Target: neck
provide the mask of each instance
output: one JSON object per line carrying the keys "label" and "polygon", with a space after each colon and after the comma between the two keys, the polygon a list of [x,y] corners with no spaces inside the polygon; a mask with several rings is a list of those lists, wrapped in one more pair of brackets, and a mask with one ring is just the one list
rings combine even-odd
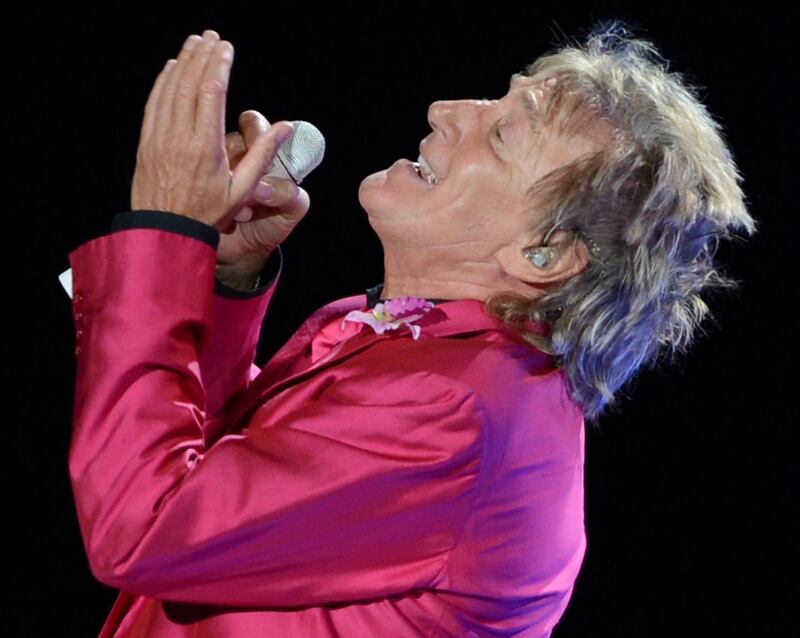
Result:
{"label": "neck", "polygon": [[[368,307],[373,308],[378,303],[384,302],[404,295],[388,296],[383,293],[384,288],[384,284],[381,283],[366,290],[367,298],[367,303]],[[434,304],[446,301],[451,301],[454,299],[448,298],[438,298],[422,297],[434,303]],[[419,297],[419,295],[406,295],[409,296],[415,296]]]}

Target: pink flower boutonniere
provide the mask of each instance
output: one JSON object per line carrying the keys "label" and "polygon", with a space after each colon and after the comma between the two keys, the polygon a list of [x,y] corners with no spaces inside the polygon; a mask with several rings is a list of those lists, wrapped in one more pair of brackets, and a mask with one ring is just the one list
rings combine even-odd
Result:
{"label": "pink flower boutonniere", "polygon": [[418,339],[422,328],[411,323],[422,317],[434,307],[434,303],[422,298],[411,296],[404,296],[388,300],[383,303],[378,303],[370,312],[354,311],[347,314],[342,321],[342,331],[347,321],[361,322],[370,325],[376,333],[382,334],[387,330],[394,329],[406,324],[411,331],[414,339]]}

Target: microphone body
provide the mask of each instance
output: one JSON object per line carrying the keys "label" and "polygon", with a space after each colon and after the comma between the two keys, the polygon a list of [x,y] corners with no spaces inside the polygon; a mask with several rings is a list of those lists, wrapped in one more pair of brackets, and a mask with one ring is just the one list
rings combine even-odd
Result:
{"label": "microphone body", "polygon": [[299,185],[305,177],[321,163],[325,150],[325,139],[319,129],[309,122],[300,120],[293,120],[294,133],[281,144],[269,170],[264,176],[272,176],[292,180]]}

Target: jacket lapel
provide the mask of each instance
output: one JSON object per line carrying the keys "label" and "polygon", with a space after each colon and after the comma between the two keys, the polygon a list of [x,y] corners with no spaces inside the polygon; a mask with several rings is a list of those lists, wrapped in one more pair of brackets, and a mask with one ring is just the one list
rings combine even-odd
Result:
{"label": "jacket lapel", "polygon": [[[303,365],[310,353],[310,344],[314,337],[325,324],[335,317],[345,315],[352,310],[363,309],[366,304],[366,294],[360,294],[333,301],[313,313],[295,332],[286,343],[267,363],[246,389],[230,397],[219,416],[232,425],[248,420],[259,406],[287,387],[301,380],[322,367],[329,365],[347,355],[340,350],[348,345],[348,352],[355,351],[352,338],[335,347],[325,356],[311,365]],[[358,350],[368,347],[375,339],[358,340]],[[383,336],[373,333],[374,337],[387,338]]]}
{"label": "jacket lapel", "polygon": [[[288,387],[369,347],[379,341],[396,337],[412,338],[406,326],[379,334],[366,325],[358,333],[333,347],[326,355],[309,365],[304,363],[310,355],[311,342],[323,326],[336,317],[342,317],[352,310],[366,310],[366,294],[358,294],[331,302],[314,313],[303,323],[284,346],[273,357],[245,390],[231,397],[229,409],[223,410],[227,423],[237,425],[242,422],[247,422],[258,407]],[[440,302],[423,317],[415,322],[422,330],[420,339],[491,330],[499,330],[520,339],[517,335],[509,330],[501,320],[485,313],[483,301],[468,299]],[[527,328],[539,331],[544,330],[541,324],[529,323]]]}

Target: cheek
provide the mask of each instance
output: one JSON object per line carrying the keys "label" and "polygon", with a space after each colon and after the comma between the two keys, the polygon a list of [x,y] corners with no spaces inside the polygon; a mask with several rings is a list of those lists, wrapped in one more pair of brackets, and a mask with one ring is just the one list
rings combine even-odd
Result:
{"label": "cheek", "polygon": [[493,242],[497,236],[507,234],[509,225],[512,220],[519,217],[518,212],[507,199],[485,189],[466,189],[433,207],[425,217],[430,232],[437,233],[453,241],[460,240],[469,243],[485,241]]}
{"label": "cheek", "polygon": [[450,237],[462,236],[471,240],[475,239],[476,234],[493,232],[498,218],[513,217],[513,212],[522,208],[526,186],[522,182],[522,176],[514,174],[510,168],[500,164],[501,159],[489,157],[482,151],[479,156],[469,157],[462,155],[456,158],[450,167],[446,179],[419,202],[424,210],[420,211],[427,227],[444,232]]}
{"label": "cheek", "polygon": [[441,193],[436,193],[439,205],[452,207],[462,213],[473,211],[472,216],[483,211],[494,209],[499,206],[508,207],[515,199],[515,194],[521,185],[515,183],[509,174],[500,171],[493,167],[487,167],[475,163],[460,167],[457,175],[443,183]]}

